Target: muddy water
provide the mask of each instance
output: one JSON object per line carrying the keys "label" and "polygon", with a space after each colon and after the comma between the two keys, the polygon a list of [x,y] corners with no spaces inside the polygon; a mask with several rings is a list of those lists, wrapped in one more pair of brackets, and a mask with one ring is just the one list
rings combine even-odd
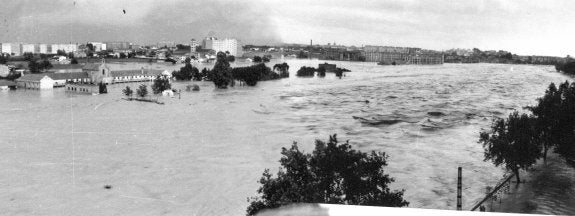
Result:
{"label": "muddy water", "polygon": [[[385,151],[390,157],[386,172],[396,179],[391,188],[406,189],[405,197],[415,208],[455,209],[457,167],[462,165],[464,178],[464,209],[482,196],[486,187],[497,182],[504,172],[483,161],[483,149],[477,142],[480,129],[490,126],[492,116],[503,117],[512,110],[534,103],[534,99],[542,95],[549,83],[563,81],[569,78],[555,72],[552,67],[541,66],[475,64],[461,65],[384,67],[369,63],[335,62],[353,71],[340,80],[330,74],[325,78],[296,78],[295,71],[302,66],[316,66],[321,62],[310,60],[288,60],[292,77],[281,80],[261,82],[255,87],[237,87],[225,90],[214,90],[212,83],[194,82],[202,87],[200,92],[182,92],[181,98],[159,98],[165,105],[122,100],[121,90],[126,84],[109,86],[109,94],[94,96],[69,94],[60,89],[49,91],[20,90],[0,93],[0,129],[3,133],[0,137],[0,207],[12,215],[59,215],[64,212],[74,215],[89,213],[102,215],[119,214],[148,215],[168,214],[175,215],[243,215],[247,206],[246,198],[254,195],[258,187],[257,181],[265,168],[277,170],[281,147],[289,146],[295,140],[306,151],[312,151],[314,138],[327,139],[329,134],[337,133],[340,139],[347,140],[362,151]],[[135,69],[143,67],[172,70],[182,65],[150,64],[111,65],[115,69]],[[190,82],[175,82],[173,88],[184,89]]]}

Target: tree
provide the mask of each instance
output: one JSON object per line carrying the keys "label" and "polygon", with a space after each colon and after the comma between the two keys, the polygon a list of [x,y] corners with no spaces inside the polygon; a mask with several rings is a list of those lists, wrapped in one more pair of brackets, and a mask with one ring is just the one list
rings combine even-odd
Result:
{"label": "tree", "polygon": [[40,64],[40,70],[45,70],[49,69],[53,67],[51,63],[46,59],[44,59]]}
{"label": "tree", "polygon": [[288,203],[321,203],[398,207],[406,206],[410,203],[403,199],[404,190],[398,191],[391,191],[388,185],[395,180],[383,171],[383,167],[387,166],[387,157],[385,153],[372,151],[368,154],[353,149],[349,142],[339,143],[335,134],[326,142],[316,139],[315,148],[312,154],[306,154],[299,150],[296,142],[289,149],[282,148],[282,157],[280,161],[281,166],[275,179],[267,168],[259,182],[261,186],[258,190],[259,197],[253,197],[247,200],[251,203],[247,209],[247,215],[253,215],[262,209],[275,208]]}
{"label": "tree", "polygon": [[503,165],[507,170],[511,170],[516,175],[517,183],[520,183],[519,170],[526,169],[532,166],[541,155],[541,147],[538,143],[538,137],[535,125],[535,121],[534,117],[524,114],[520,114],[516,111],[509,115],[508,119],[498,119],[494,121],[490,132],[480,132],[480,142],[485,150],[484,155],[484,161],[491,160],[495,166]]}
{"label": "tree", "polygon": [[166,90],[167,90],[171,89],[171,85],[168,77],[164,75],[158,75],[154,81],[154,82],[151,87],[153,91],[154,94],[159,94]]}
{"label": "tree", "polygon": [[536,122],[535,122],[540,142],[543,148],[543,158],[546,162],[547,151],[553,146],[559,143],[559,139],[561,136],[561,130],[562,129],[558,128],[560,120],[561,108],[561,102],[562,98],[561,93],[557,88],[554,83],[551,83],[546,91],[544,97],[537,99],[538,103],[536,106],[528,107],[528,108],[533,114],[536,118]]}
{"label": "tree", "polygon": [[289,65],[285,62],[281,64],[276,64],[273,66],[273,70],[276,71],[276,70],[278,71],[281,78],[284,78],[289,77]]}
{"label": "tree", "polygon": [[66,56],[67,55],[65,51],[63,50],[57,50],[57,55],[62,56]]}
{"label": "tree", "polygon": [[31,74],[32,73],[40,73],[40,66],[36,61],[32,60],[31,59],[28,63],[28,68]]}
{"label": "tree", "polygon": [[254,56],[253,59],[254,64],[255,63],[259,63],[263,62],[263,59],[259,56]]}
{"label": "tree", "polygon": [[228,62],[235,62],[235,56],[231,55],[227,55],[227,58]]}
{"label": "tree", "polygon": [[175,71],[172,73],[176,80],[191,80],[193,77],[194,71],[197,71],[197,68],[193,67],[190,63],[186,63],[184,67],[181,67],[179,71]]}
{"label": "tree", "polygon": [[9,58],[8,56],[4,56],[1,52],[0,54],[0,64],[6,64],[8,62]]}
{"label": "tree", "polygon": [[34,54],[30,52],[27,52],[23,53],[24,60],[26,61],[30,61],[34,60]]}
{"label": "tree", "polygon": [[212,75],[211,79],[214,83],[217,88],[224,89],[228,87],[228,85],[229,85],[233,86],[234,84],[233,77],[231,72],[231,68],[229,62],[227,61],[226,54],[222,52],[218,52],[217,55],[216,59],[217,59],[215,64],[212,70]]}
{"label": "tree", "polygon": [[262,59],[263,62],[270,62],[271,57],[269,56],[264,56]]}
{"label": "tree", "polygon": [[318,77],[325,77],[326,73],[326,69],[324,67],[320,67],[317,69],[318,75]]}
{"label": "tree", "polygon": [[93,52],[94,51],[95,51],[93,44],[89,43],[87,43],[86,48],[87,46],[88,50]]}
{"label": "tree", "polygon": [[133,90],[128,86],[127,85],[125,89],[123,89],[122,93],[123,91],[123,94],[131,99],[133,94]]}
{"label": "tree", "polygon": [[311,76],[313,77],[315,73],[316,69],[313,67],[309,67],[303,66],[296,72],[296,76],[300,77]]}
{"label": "tree", "polygon": [[146,97],[148,94],[147,86],[145,84],[141,84],[138,88],[137,91],[137,95],[142,98]]}

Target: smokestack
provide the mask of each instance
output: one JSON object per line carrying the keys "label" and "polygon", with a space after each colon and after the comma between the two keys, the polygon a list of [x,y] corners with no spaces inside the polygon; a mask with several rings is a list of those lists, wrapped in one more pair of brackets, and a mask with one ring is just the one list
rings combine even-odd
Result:
{"label": "smokestack", "polygon": [[313,46],[313,41],[314,40],[310,39],[310,46]]}

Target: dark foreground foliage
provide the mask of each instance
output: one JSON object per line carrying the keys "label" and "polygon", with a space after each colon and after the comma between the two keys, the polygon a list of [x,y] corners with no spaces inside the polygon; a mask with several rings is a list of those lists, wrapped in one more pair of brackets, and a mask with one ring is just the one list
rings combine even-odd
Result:
{"label": "dark foreground foliage", "polygon": [[261,186],[258,190],[258,197],[247,198],[250,204],[247,210],[247,215],[253,215],[264,209],[273,208],[292,203],[320,203],[380,206],[398,207],[407,206],[409,203],[403,199],[404,190],[398,191],[393,191],[387,186],[395,180],[383,171],[383,167],[387,165],[387,155],[383,152],[363,153],[353,149],[349,142],[339,143],[335,134],[327,142],[316,140],[315,149],[310,155],[300,151],[295,142],[289,149],[282,148],[281,166],[276,177],[273,177],[269,170],[265,170],[260,180]]}

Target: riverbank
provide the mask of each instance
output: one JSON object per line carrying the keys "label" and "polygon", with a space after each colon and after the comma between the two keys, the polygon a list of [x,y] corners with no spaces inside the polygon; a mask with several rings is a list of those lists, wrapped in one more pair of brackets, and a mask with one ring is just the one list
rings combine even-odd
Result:
{"label": "riverbank", "polygon": [[486,203],[487,211],[511,213],[570,215],[575,211],[575,199],[571,199],[575,196],[575,170],[571,167],[557,154],[552,153],[548,156],[547,163],[540,159],[534,167],[526,172],[520,172],[521,182],[518,186],[513,179],[509,191],[502,196],[501,200],[496,200],[492,202]]}

